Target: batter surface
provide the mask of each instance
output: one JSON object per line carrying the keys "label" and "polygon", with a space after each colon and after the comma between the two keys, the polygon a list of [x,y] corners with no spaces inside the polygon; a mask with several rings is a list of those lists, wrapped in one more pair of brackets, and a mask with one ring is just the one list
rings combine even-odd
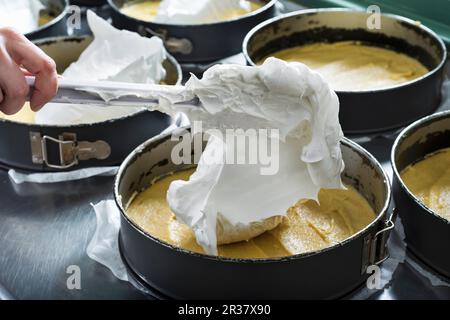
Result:
{"label": "batter surface", "polygon": [[[346,239],[365,227],[375,219],[376,215],[366,200],[357,192],[351,188],[347,190],[321,190],[319,194],[320,207],[314,200],[302,200],[288,210],[288,214],[280,225],[274,229],[248,241],[218,246],[219,256],[235,258],[270,258],[287,256],[322,249],[342,241]],[[127,209],[127,216],[147,232],[157,238],[172,245],[196,252],[203,252],[202,248],[197,244],[194,234],[189,227],[177,221],[175,216],[171,211],[166,200],[166,194],[171,182],[175,180],[188,180],[194,169],[175,173],[158,181],[151,187],[136,196]]]}
{"label": "batter surface", "polygon": [[429,208],[437,214],[449,220],[450,220],[450,147],[429,155],[424,159],[408,167],[401,173],[401,177],[409,190],[425,204]]}
{"label": "batter surface", "polygon": [[333,43],[318,43],[286,49],[272,54],[273,56],[286,61],[293,61],[302,62],[312,69],[320,73],[335,91],[353,91],[384,88],[394,86],[420,77],[428,72],[427,68],[423,66],[420,62],[404,54],[378,47],[363,45],[357,42],[351,41],[344,41]]}
{"label": "batter surface", "polygon": [[[150,22],[154,19],[157,14],[159,6],[162,1],[156,0],[149,0],[145,1],[136,1],[125,5],[120,11],[124,14],[137,19]],[[236,18],[248,14],[249,12],[243,9],[236,9],[222,12],[221,20],[217,21],[210,21],[215,22],[224,21]],[[258,3],[252,2],[251,5],[251,10],[254,11],[262,7],[263,5]]]}
{"label": "batter surface", "polygon": [[48,14],[49,13],[42,12],[39,17],[39,21],[38,22],[39,26],[42,26],[46,24],[55,18]]}

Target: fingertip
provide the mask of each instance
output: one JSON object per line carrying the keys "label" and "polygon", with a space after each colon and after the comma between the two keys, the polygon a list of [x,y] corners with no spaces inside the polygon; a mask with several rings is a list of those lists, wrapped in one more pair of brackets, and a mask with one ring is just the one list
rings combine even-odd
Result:
{"label": "fingertip", "polygon": [[30,109],[34,112],[38,112],[43,106],[43,104],[38,103],[34,103],[30,102]]}
{"label": "fingertip", "polygon": [[0,105],[0,109],[3,113],[7,115],[11,115],[15,114],[21,110],[25,103],[25,99],[15,98],[13,99],[4,99],[3,103]]}
{"label": "fingertip", "polygon": [[6,115],[8,116],[13,115],[18,112],[15,111],[15,109],[12,109],[7,106],[2,106],[1,108],[1,112]]}
{"label": "fingertip", "polygon": [[52,58],[48,57],[47,56],[45,60],[44,58],[44,62],[43,65],[42,70],[48,73],[48,74],[52,74],[56,76],[57,74],[56,68],[56,64],[54,60]]}
{"label": "fingertip", "polygon": [[1,111],[5,114],[10,115],[17,113],[22,108],[26,101],[29,93],[30,89],[20,71],[16,72],[18,70],[13,70],[9,75],[9,79],[2,91],[3,98],[0,107]]}
{"label": "fingertip", "polygon": [[31,109],[34,111],[38,111],[47,103],[57,94],[58,86],[58,76],[55,70],[55,72],[49,75],[39,74],[36,78],[35,89],[32,95],[30,103]]}
{"label": "fingertip", "polygon": [[45,98],[38,94],[34,94],[30,101],[30,107],[32,111],[36,112],[40,110],[46,103]]}

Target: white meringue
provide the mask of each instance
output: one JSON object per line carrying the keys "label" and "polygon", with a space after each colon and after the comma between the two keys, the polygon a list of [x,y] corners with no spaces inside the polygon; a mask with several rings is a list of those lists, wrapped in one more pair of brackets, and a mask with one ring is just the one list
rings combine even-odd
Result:
{"label": "white meringue", "polygon": [[193,229],[198,242],[208,254],[217,254],[217,221],[222,219],[234,226],[239,227],[245,237],[253,224],[275,216],[285,215],[287,209],[301,199],[317,199],[317,193],[322,188],[343,188],[340,175],[344,167],[339,143],[343,136],[338,118],[339,106],[338,98],[321,76],[300,63],[289,63],[269,57],[263,65],[255,67],[231,65],[218,65],[208,70],[200,80],[193,76],[187,83],[187,97],[197,95],[202,103],[201,107],[177,106],[170,103],[160,105],[159,109],[172,114],[182,111],[193,121],[202,120],[204,129],[219,129],[222,133],[228,128],[257,129],[278,128],[281,136],[270,139],[279,139],[279,171],[273,175],[262,175],[261,170],[264,166],[260,164],[224,164],[221,160],[227,152],[226,142],[221,139],[220,135],[211,137],[202,155],[196,171],[188,181],[176,181],[170,186],[167,197],[169,205],[178,218]]}
{"label": "white meringue", "polygon": [[27,33],[36,30],[39,26],[39,21],[40,11],[45,8],[43,4],[39,1],[33,0],[0,0],[0,27],[12,27],[16,29],[22,33]]}

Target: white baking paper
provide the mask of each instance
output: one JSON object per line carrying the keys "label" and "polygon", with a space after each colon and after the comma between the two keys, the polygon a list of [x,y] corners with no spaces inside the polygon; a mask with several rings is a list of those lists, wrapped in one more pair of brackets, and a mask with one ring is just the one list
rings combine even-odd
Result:
{"label": "white baking paper", "polygon": [[118,238],[120,226],[120,212],[113,200],[105,200],[95,205],[91,204],[96,215],[96,229],[92,238],[87,247],[86,254],[93,260],[108,268],[116,278],[123,281],[127,281],[143,294],[150,295],[155,295],[150,291],[128,275],[126,267],[122,260],[119,250]]}
{"label": "white baking paper", "polygon": [[114,176],[117,172],[118,166],[112,167],[96,167],[76,170],[64,172],[40,173],[32,173],[28,174],[19,172],[13,169],[8,171],[9,176],[15,184],[20,184],[25,182],[36,183],[54,183],[66,181],[72,181],[84,179],[89,178],[95,176]]}
{"label": "white baking paper", "polygon": [[[99,80],[146,84],[160,83],[166,74],[162,64],[167,56],[162,40],[157,37],[147,38],[130,31],[116,29],[89,9],[87,13],[89,26],[94,35],[94,40],[81,55],[78,61],[69,66],[63,74],[64,78],[81,81],[85,80],[94,81]],[[93,123],[116,119],[143,110],[139,107],[111,107],[84,105],[62,104],[55,104],[49,103],[36,113],[36,123],[48,125],[67,125]]]}
{"label": "white baking paper", "polygon": [[120,256],[118,242],[118,237],[120,226],[120,212],[114,200],[105,200],[95,205],[91,203],[96,215],[96,229],[92,239],[87,247],[87,255],[92,259],[105,266],[119,279],[124,281],[128,281],[128,276],[126,268]]}

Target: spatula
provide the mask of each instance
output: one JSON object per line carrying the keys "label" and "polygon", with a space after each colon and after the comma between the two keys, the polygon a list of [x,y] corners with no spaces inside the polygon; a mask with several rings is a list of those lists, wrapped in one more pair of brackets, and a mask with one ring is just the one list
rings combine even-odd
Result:
{"label": "spatula", "polygon": [[[58,91],[56,95],[49,103],[56,103],[85,105],[110,106],[149,107],[157,105],[160,97],[169,97],[178,104],[191,105],[197,106],[200,103],[197,97],[185,94],[185,87],[181,86],[146,84],[136,84],[106,81],[82,81],[59,78],[59,84]],[[31,76],[26,78],[30,91],[34,90],[35,78]]]}

